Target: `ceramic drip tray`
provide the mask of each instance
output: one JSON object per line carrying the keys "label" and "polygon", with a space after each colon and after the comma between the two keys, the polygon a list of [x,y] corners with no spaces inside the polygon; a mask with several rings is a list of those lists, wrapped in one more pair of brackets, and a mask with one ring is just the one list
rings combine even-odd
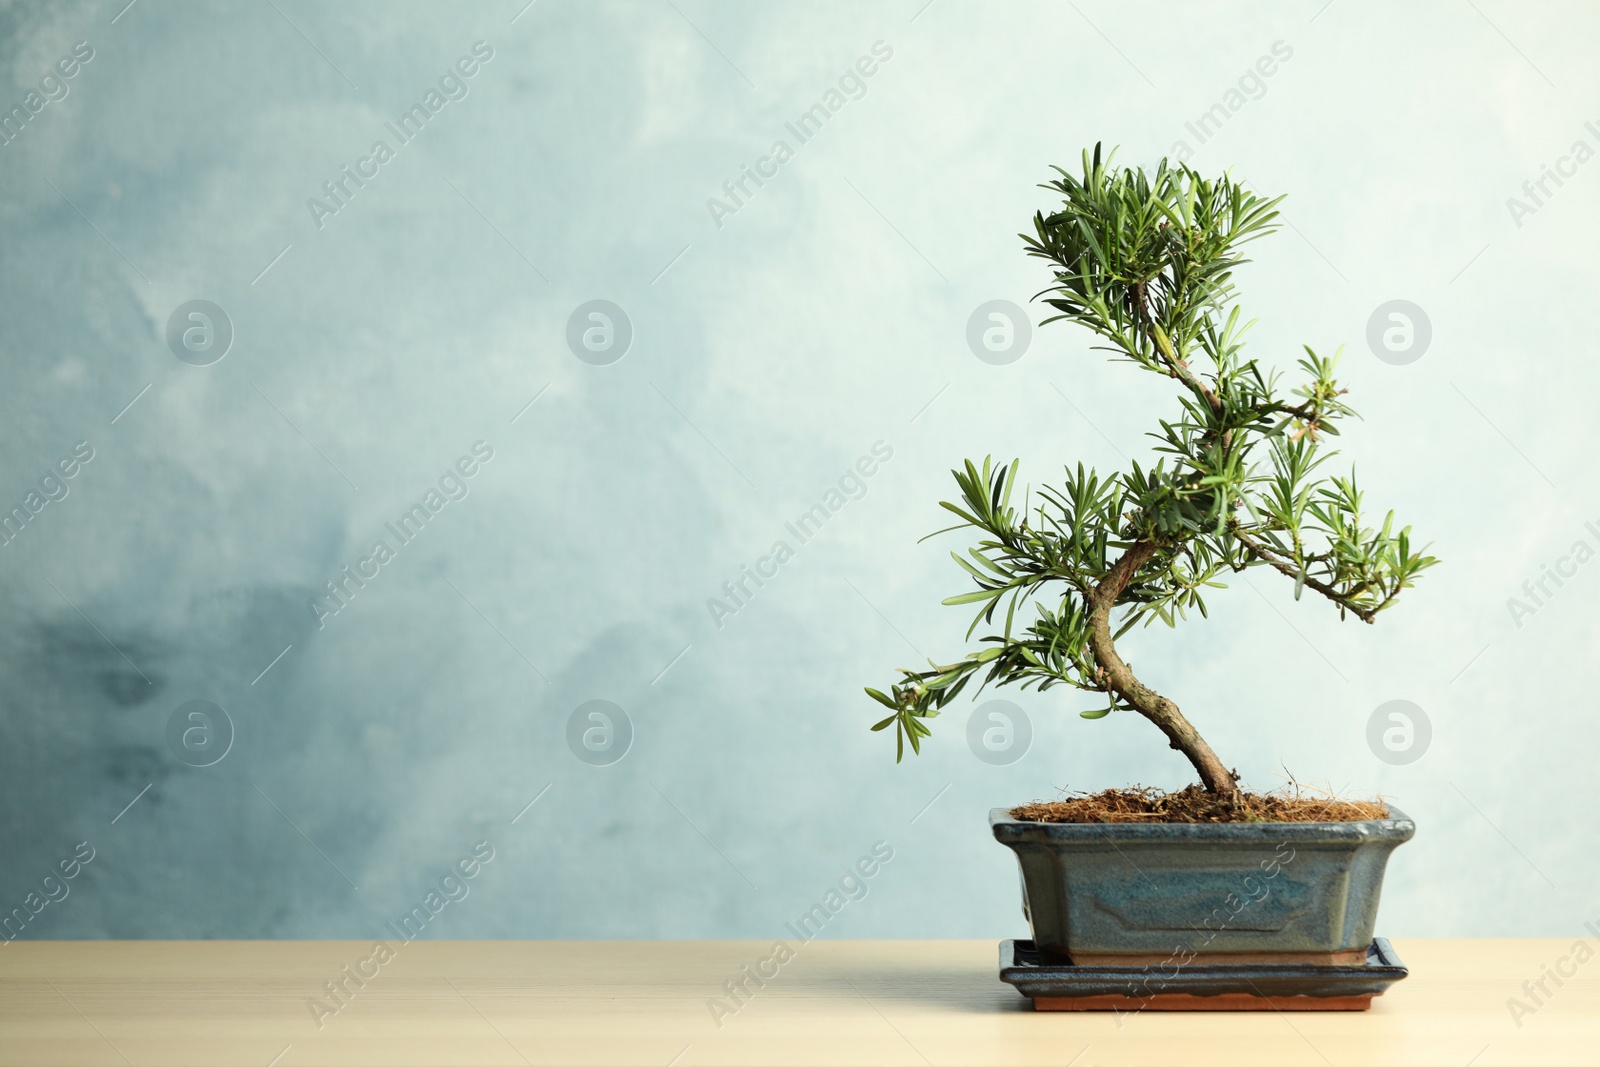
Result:
{"label": "ceramic drip tray", "polygon": [[1164,966],[1047,965],[1041,962],[1033,941],[1005,939],[1000,945],[1000,978],[1033,1000],[1035,1010],[1206,1011],[1270,1010],[1357,1011],[1369,1008],[1371,1000],[1409,973],[1385,938],[1374,938],[1364,964],[1345,966],[1302,964],[1255,964]]}

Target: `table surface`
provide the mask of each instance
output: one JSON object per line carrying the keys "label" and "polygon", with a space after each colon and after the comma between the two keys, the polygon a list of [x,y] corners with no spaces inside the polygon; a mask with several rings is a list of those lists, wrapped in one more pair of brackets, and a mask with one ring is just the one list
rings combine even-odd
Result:
{"label": "table surface", "polygon": [[[0,945],[0,1065],[190,1064],[296,1067],[315,1064],[643,1064],[678,1067],[708,1064],[1040,1064],[1111,1067],[1122,1064],[1467,1066],[1600,1064],[1600,963],[1575,950],[1576,940],[1406,940],[1393,942],[1412,973],[1363,1013],[1038,1013],[998,978],[995,941],[790,941],[794,957],[737,1005],[722,987],[772,955],[771,942],[386,942],[387,961],[374,956],[374,942],[12,942]],[[334,1001],[324,984],[342,981],[351,992]]]}

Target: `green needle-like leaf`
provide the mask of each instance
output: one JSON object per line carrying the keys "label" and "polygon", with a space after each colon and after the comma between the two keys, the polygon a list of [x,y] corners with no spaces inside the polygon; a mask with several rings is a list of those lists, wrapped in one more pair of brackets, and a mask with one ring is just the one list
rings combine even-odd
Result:
{"label": "green needle-like leaf", "polygon": [[976,696],[991,684],[1046,690],[1062,683],[1097,696],[1101,706],[1078,713],[1092,720],[1119,709],[1160,717],[1147,685],[1131,685],[1132,668],[1109,651],[1135,628],[1210,617],[1202,588],[1226,588],[1224,573],[1264,568],[1291,579],[1296,600],[1309,591],[1369,623],[1438,559],[1412,547],[1411,532],[1389,511],[1376,530],[1363,515],[1363,496],[1353,476],[1325,474],[1342,421],[1355,415],[1336,376],[1342,348],[1325,357],[1308,345],[1296,359],[1298,384],[1284,388],[1282,371],[1245,355],[1245,338],[1256,322],[1243,317],[1233,281],[1246,245],[1279,229],[1278,198],[1263,197],[1227,174],[1209,180],[1185,164],[1163,161],[1151,172],[1119,166],[1097,146],[1083,151],[1078,173],[1059,168],[1043,187],[1061,199],[1058,210],[1035,212],[1031,233],[1020,234],[1026,254],[1047,264],[1051,283],[1036,296],[1050,311],[1039,325],[1068,320],[1096,336],[1094,348],[1165,380],[1174,401],[1151,414],[1150,451],[1108,474],[1069,464],[1058,484],[1026,485],[1014,502],[1020,463],[965,459],[951,471],[958,492],[939,506],[961,521],[930,536],[969,532],[973,542],[951,553],[970,587],[943,599],[945,605],[975,607],[966,638],[987,626],[976,653],[902,674],[888,692],[867,688],[868,696],[894,713],[871,728],[895,727],[897,761],[932,733],[928,723],[978,678]]}

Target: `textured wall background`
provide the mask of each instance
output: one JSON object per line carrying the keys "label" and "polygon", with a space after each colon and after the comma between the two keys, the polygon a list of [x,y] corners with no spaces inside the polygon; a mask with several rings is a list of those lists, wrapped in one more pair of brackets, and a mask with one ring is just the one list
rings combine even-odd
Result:
{"label": "textured wall background", "polygon": [[[194,4],[8,4],[0,16],[1,105],[24,107],[0,150],[0,505],[48,501],[1,549],[0,906],[17,907],[82,840],[95,850],[62,899],[31,918],[23,937],[304,937],[380,935],[485,840],[494,855],[426,931],[448,937],[771,937],[881,840],[894,856],[827,930],[844,936],[1011,936],[1021,930],[1014,862],[987,835],[986,809],[1073,788],[1186,782],[1187,768],[1140,719],[1079,720],[1074,697],[1007,694],[1032,721],[1032,746],[1008,767],[980,761],[965,741],[967,709],[940,721],[924,756],[898,767],[860,689],[902,664],[958,654],[965,616],[937,603],[963,586],[941,543],[919,545],[962,457],[1020,457],[1035,481],[1072,462],[1119,466],[1176,396],[1059,325],[1036,331],[1020,361],[991,366],[967,347],[967,319],[986,300],[1025,302],[1045,281],[1015,235],[1048,197],[1035,185],[1100,138],[1145,166],[1174,151],[1288,197],[1286,223],[1240,277],[1256,351],[1289,368],[1301,343],[1347,347],[1343,373],[1365,418],[1342,439],[1375,505],[1395,507],[1446,560],[1380,627],[1355,626],[1264,573],[1214,599],[1211,621],[1131,639],[1131,658],[1255,785],[1300,780],[1392,796],[1421,826],[1392,866],[1380,932],[1401,935],[1557,935],[1600,916],[1594,842],[1559,797],[1593,773],[1595,611],[1600,523],[1592,460],[1600,84],[1589,52],[1600,18],[1591,5],[1304,3],[1207,5],[745,4]],[[599,298],[624,308],[633,336],[621,361],[595,366],[568,349],[573,310]],[[573,710],[598,698],[625,710],[633,735],[624,759],[595,767],[568,747]],[[167,324],[192,299],[215,302],[234,332],[224,358],[202,367],[174,356]],[[1382,361],[1367,343],[1369,319],[1396,298],[1422,309],[1432,341],[1408,364]],[[1375,709],[1398,698],[1423,710],[1432,736],[1390,764],[1366,740]],[[880,441],[892,454],[804,545],[784,531]],[[715,621],[706,603],[783,538],[795,553],[736,613]],[[875,67],[804,144],[787,129],[880,42]],[[335,615],[310,604],[382,539],[394,553]],[[721,191],[780,140],[793,154],[737,204]],[[190,700],[222,708],[234,735],[221,760],[196,768],[223,722],[173,717]],[[440,507],[409,545],[386,530],[434,488]],[[433,88],[440,106],[408,144],[388,130]],[[340,206],[322,188],[348,165],[370,175]],[[67,480],[45,478],[81,441],[94,455]],[[1569,573],[1534,604],[1523,590],[1548,565]],[[473,76],[440,80],[482,41]]]}

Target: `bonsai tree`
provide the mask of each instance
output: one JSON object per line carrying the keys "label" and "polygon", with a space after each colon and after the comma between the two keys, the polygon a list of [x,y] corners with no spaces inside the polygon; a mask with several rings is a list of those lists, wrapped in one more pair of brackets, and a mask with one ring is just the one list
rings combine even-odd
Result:
{"label": "bonsai tree", "polygon": [[981,648],[952,663],[906,671],[888,692],[865,690],[892,713],[871,728],[895,727],[897,759],[931,733],[927,724],[981,673],[984,685],[1070,686],[1103,696],[1105,706],[1079,712],[1091,720],[1122,709],[1143,715],[1189,760],[1206,791],[1225,802],[1237,796],[1237,779],[1176,704],[1134,673],[1116,643],[1134,625],[1159,620],[1171,628],[1193,608],[1205,616],[1204,589],[1223,587],[1223,574],[1267,567],[1293,581],[1296,599],[1307,589],[1369,624],[1436,558],[1420,553],[1390,512],[1375,530],[1363,518],[1363,498],[1354,477],[1322,476],[1339,419],[1353,415],[1334,376],[1338,361],[1305,348],[1304,382],[1285,396],[1276,373],[1245,357],[1232,277],[1244,245],[1275,230],[1280,198],[1265,199],[1227,175],[1208,181],[1190,167],[1161,162],[1154,173],[1113,167],[1097,147],[1083,154],[1081,178],[1055,167],[1061,177],[1043,186],[1063,196],[1061,209],[1034,217],[1034,233],[1022,235],[1029,255],[1051,263],[1054,284],[1037,295],[1058,313],[1044,322],[1073,321],[1099,336],[1116,359],[1173,381],[1179,402],[1176,414],[1155,420],[1156,462],[1103,476],[1081,465],[1014,507],[1018,464],[966,463],[953,473],[962,499],[940,505],[962,521],[938,533],[975,529],[979,543],[954,557],[976,586],[942,603],[979,606],[966,637],[1000,619],[999,630],[981,638]]}

